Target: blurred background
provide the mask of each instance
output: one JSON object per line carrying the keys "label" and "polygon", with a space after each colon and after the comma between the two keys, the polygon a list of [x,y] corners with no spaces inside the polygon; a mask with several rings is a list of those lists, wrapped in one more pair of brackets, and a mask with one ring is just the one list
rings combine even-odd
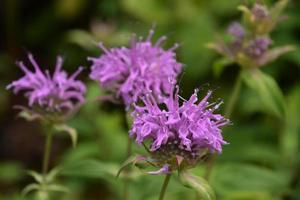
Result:
{"label": "blurred background", "polygon": [[[21,95],[15,96],[5,88],[10,82],[22,76],[22,71],[15,65],[15,61],[22,60],[31,68],[26,58],[27,52],[32,52],[42,68],[54,69],[56,54],[64,56],[64,69],[72,73],[81,65],[86,67],[80,78],[88,84],[87,103],[70,123],[79,132],[79,144],[74,150],[67,135],[59,134],[55,136],[51,157],[51,166],[64,165],[66,169],[60,179],[72,191],[68,194],[60,194],[54,199],[72,200],[121,199],[123,182],[114,178],[116,172],[125,158],[126,131],[123,126],[121,109],[110,104],[94,102],[93,99],[102,93],[97,84],[87,79],[90,65],[87,61],[87,56],[97,56],[101,54],[96,44],[101,41],[107,46],[127,45],[132,34],[145,37],[155,24],[155,40],[164,34],[169,38],[163,47],[170,48],[175,42],[181,44],[177,51],[179,61],[186,65],[179,79],[182,97],[188,97],[196,86],[214,90],[214,99],[222,98],[226,103],[232,90],[234,82],[239,70],[238,65],[230,65],[217,77],[213,70],[216,59],[221,57],[204,46],[209,42],[213,41],[217,33],[223,33],[231,21],[240,20],[241,13],[235,8],[242,3],[250,3],[255,1],[229,0],[91,0],[50,0],[46,1],[34,0],[0,0],[0,200],[13,200],[22,199],[19,194],[23,187],[34,180],[24,174],[25,168],[40,171],[43,152],[44,139],[43,130],[38,123],[30,123],[16,117],[17,111],[11,108],[15,105],[25,105],[26,101]],[[291,0],[284,14],[289,18],[278,26],[271,36],[275,45],[292,44],[296,46],[296,50],[281,57],[275,62],[265,66],[262,70],[276,79],[285,96],[286,118],[279,118],[266,110],[253,91],[243,86],[241,95],[231,118],[233,125],[224,129],[224,137],[231,144],[225,146],[213,171],[211,183],[219,199],[232,200],[275,200],[279,199],[292,200],[300,199],[300,50],[300,0]],[[132,178],[130,189],[130,200],[156,200],[162,183],[162,177],[145,175],[137,171]],[[168,189],[166,199],[172,200],[181,199],[196,199],[195,194],[192,190],[182,187],[174,176]],[[200,166],[193,170],[197,174],[202,174],[204,167]],[[276,1],[265,0],[270,5]],[[135,152],[143,151],[135,146]]]}

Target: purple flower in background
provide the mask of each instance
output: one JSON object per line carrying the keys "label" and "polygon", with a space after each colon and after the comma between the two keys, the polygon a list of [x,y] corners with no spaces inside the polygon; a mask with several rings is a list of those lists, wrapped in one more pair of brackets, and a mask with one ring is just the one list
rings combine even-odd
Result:
{"label": "purple flower in background", "polygon": [[268,17],[269,15],[269,13],[267,7],[263,5],[259,4],[255,4],[252,9],[251,11],[253,15],[256,18],[254,19],[261,20],[262,20]]}
{"label": "purple flower in background", "polygon": [[227,34],[228,33],[235,37],[235,39],[239,40],[243,39],[245,35],[245,31],[241,24],[237,22],[234,22],[230,24],[227,30]]}
{"label": "purple flower in background", "polygon": [[266,37],[263,37],[255,39],[254,40],[250,42],[248,46],[245,50],[246,54],[252,58],[258,58],[262,56],[268,49],[268,47],[272,44],[272,40],[270,38]]}
{"label": "purple flower in background", "polygon": [[131,136],[135,138],[137,143],[140,144],[149,139],[151,142],[150,151],[160,159],[163,164],[168,164],[172,165],[171,160],[175,157],[180,156],[190,165],[196,164],[201,157],[206,151],[222,153],[222,144],[226,144],[222,137],[221,131],[221,127],[230,123],[228,119],[219,114],[213,114],[219,107],[221,103],[214,103],[210,104],[208,100],[212,93],[209,91],[207,95],[200,101],[198,102],[197,91],[191,96],[189,100],[184,100],[182,104],[179,103],[178,87],[177,86],[175,94],[166,99],[164,102],[166,109],[161,108],[154,99],[152,95],[147,95],[143,100],[145,105],[142,107],[135,105],[135,109],[132,115],[134,119],[132,129],[130,132]]}
{"label": "purple flower in background", "polygon": [[161,97],[168,96],[171,92],[173,87],[176,82],[176,78],[181,71],[182,67],[182,64],[176,61],[176,55],[174,51],[177,47],[175,44],[172,48],[165,50],[160,46],[166,38],[162,37],[153,45],[151,41],[154,31],[151,30],[146,40],[132,41],[132,42],[129,48],[125,47],[107,49],[100,43],[100,47],[105,53],[98,58],[89,58],[92,62],[92,70],[90,75],[91,79],[98,81],[103,88],[113,94],[114,98],[122,100],[126,106],[138,101],[139,98],[145,94],[151,92],[157,99],[161,99]]}
{"label": "purple flower in background", "polygon": [[84,96],[86,89],[85,85],[81,81],[75,80],[76,77],[82,70],[81,66],[72,76],[68,77],[67,73],[61,69],[63,61],[58,55],[55,70],[52,76],[51,76],[49,71],[42,72],[40,68],[36,62],[31,54],[29,54],[28,57],[30,61],[34,68],[34,71],[30,71],[22,62],[17,62],[18,66],[22,69],[25,74],[23,77],[18,80],[14,81],[6,87],[9,89],[13,89],[14,93],[19,93],[20,91],[24,91],[25,97],[28,98],[29,103],[28,103],[30,107],[37,105],[46,111],[54,112],[58,112],[66,110],[70,110],[74,108],[78,103],[84,103]]}
{"label": "purple flower in background", "polygon": [[232,22],[227,29],[227,33],[233,36],[233,41],[228,44],[228,48],[223,48],[226,49],[227,54],[231,56],[230,57],[234,58],[238,52],[242,49],[243,45],[243,41],[245,37],[245,30],[240,23],[236,22]]}

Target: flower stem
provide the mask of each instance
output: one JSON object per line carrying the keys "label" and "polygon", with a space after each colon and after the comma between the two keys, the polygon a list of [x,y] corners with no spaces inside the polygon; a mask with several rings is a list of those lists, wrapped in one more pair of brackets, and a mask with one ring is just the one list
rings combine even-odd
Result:
{"label": "flower stem", "polygon": [[164,180],[164,182],[161,189],[160,193],[159,200],[163,200],[164,198],[165,193],[171,177],[171,173],[169,174],[167,174]]}
{"label": "flower stem", "polygon": [[[238,76],[234,85],[234,87],[227,105],[225,108],[225,117],[230,118],[230,116],[231,116],[237,101],[240,94],[242,82],[242,73],[241,71],[238,75]],[[211,159],[207,163],[205,172],[204,177],[207,181],[209,181],[211,173],[217,158],[217,153],[216,153],[214,154],[213,154]]]}
{"label": "flower stem", "polygon": [[52,140],[52,134],[51,129],[49,132],[48,130],[46,137],[46,141],[44,151],[43,168],[43,177],[45,177],[48,171],[49,163],[50,154],[51,150]]}
{"label": "flower stem", "polygon": [[126,153],[126,159],[130,157],[132,153],[132,142],[130,137],[128,136],[127,142]]}
{"label": "flower stem", "polygon": [[[124,179],[123,197],[124,200],[129,200],[129,190],[130,182],[128,178],[126,176]],[[129,158],[131,156],[132,152],[132,143],[131,139],[128,134],[127,137],[126,154],[125,156],[127,157],[125,159]],[[127,114],[125,110],[123,110],[123,124],[126,131],[129,131],[130,128],[128,122],[127,118]],[[124,171],[128,177],[130,174],[130,169],[128,169]]]}
{"label": "flower stem", "polygon": [[242,76],[241,72],[239,73],[237,78],[231,95],[227,105],[225,108],[225,115],[227,118],[231,118],[230,117],[234,109],[234,107],[237,101],[241,90],[242,80]]}
{"label": "flower stem", "polygon": [[[124,184],[124,189],[123,194],[124,200],[129,200],[129,190],[130,182],[127,177],[125,177]],[[128,137],[126,151],[126,159],[130,157],[131,155],[131,148],[132,150],[131,145],[132,147],[131,143],[131,140],[129,136]],[[128,170],[125,170],[126,175],[130,175],[130,169],[126,169]]]}

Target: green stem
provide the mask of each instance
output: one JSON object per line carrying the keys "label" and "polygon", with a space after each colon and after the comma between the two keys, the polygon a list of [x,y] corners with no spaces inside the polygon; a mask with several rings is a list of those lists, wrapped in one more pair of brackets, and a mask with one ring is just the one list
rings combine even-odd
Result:
{"label": "green stem", "polygon": [[[226,107],[225,108],[225,115],[228,119],[231,116],[237,101],[240,94],[242,82],[242,72],[240,72],[237,78],[232,92],[229,100]],[[204,174],[204,178],[209,182],[210,176],[215,163],[218,155],[217,156],[216,152],[208,162],[206,166],[206,169]]]}
{"label": "green stem", "polygon": [[[124,184],[124,189],[123,194],[124,200],[129,200],[129,191],[130,181],[126,178],[128,177],[125,177]],[[130,157],[131,155],[132,147],[131,149],[132,144],[131,146],[131,140],[129,136],[128,137],[127,143],[126,154],[126,159]],[[128,176],[130,174],[130,170],[128,169],[126,170],[125,171]]]}
{"label": "green stem", "polygon": [[[129,200],[129,190],[130,182],[127,177],[125,177],[124,182],[123,195],[123,199],[125,200]],[[126,154],[125,156],[127,157],[125,159],[129,158],[131,156],[132,152],[132,143],[131,139],[128,134],[127,137]],[[126,131],[129,131],[130,127],[129,126],[127,118],[127,114],[125,110],[123,110],[123,124]],[[130,170],[128,169],[124,171],[127,174],[125,175],[130,175]]]}
{"label": "green stem", "polygon": [[[128,134],[127,136],[128,140],[127,138],[126,154],[126,160],[130,155],[131,157],[132,149],[132,144],[131,144],[132,142],[130,137],[129,136]],[[127,115],[126,111],[122,109],[123,119],[123,125],[126,131],[129,131],[130,129],[130,127],[127,119]]]}
{"label": "green stem", "polygon": [[126,152],[126,156],[127,158],[126,159],[130,157],[132,153],[132,142],[130,137],[128,135],[127,143]]}
{"label": "green stem", "polygon": [[49,163],[50,154],[51,150],[52,140],[52,132],[50,132],[53,130],[50,130],[49,132],[48,130],[46,137],[46,141],[44,151],[43,168],[43,177],[45,177],[48,171]]}
{"label": "green stem", "polygon": [[167,174],[164,180],[164,182],[161,189],[160,193],[159,200],[163,200],[165,195],[166,190],[169,183],[171,177],[171,173],[169,174]]}
{"label": "green stem", "polygon": [[225,108],[225,115],[227,118],[231,118],[230,117],[234,109],[234,107],[237,101],[240,94],[242,82],[242,75],[241,73],[243,72],[241,72],[239,73],[237,78],[231,95],[226,107]]}

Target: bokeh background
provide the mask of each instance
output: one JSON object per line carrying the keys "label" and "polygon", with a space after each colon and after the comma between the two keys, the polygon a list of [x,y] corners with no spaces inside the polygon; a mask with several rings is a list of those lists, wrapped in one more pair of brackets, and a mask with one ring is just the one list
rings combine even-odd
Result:
{"label": "bokeh background", "polygon": [[[241,3],[250,3],[254,1],[227,0],[63,0],[25,0],[0,0],[0,200],[21,200],[20,192],[25,185],[34,180],[24,174],[24,169],[40,170],[44,143],[43,129],[36,123],[30,123],[16,117],[17,111],[13,109],[13,105],[23,105],[27,103],[21,95],[15,96],[4,88],[12,81],[21,76],[22,72],[15,64],[15,60],[23,60],[28,64],[26,57],[27,52],[32,52],[42,67],[53,70],[57,53],[65,58],[64,68],[71,72],[81,65],[86,67],[80,78],[88,84],[87,103],[70,123],[79,132],[79,144],[73,150],[68,135],[56,134],[51,155],[51,166],[62,165],[66,167],[60,180],[72,191],[68,194],[60,194],[54,199],[72,200],[121,199],[123,182],[114,178],[116,171],[125,158],[126,131],[123,125],[121,109],[112,105],[93,101],[97,96],[102,94],[97,84],[88,79],[89,65],[86,57],[100,55],[101,51],[97,47],[96,43],[101,41],[107,46],[127,45],[132,34],[147,37],[149,29],[155,26],[154,40],[165,34],[168,38],[164,48],[170,48],[175,42],[181,44],[177,51],[179,61],[186,65],[179,79],[182,97],[186,97],[192,93],[194,88],[199,86],[205,90],[214,89],[214,99],[223,98],[226,104],[239,70],[238,65],[230,65],[217,77],[214,72],[214,62],[221,57],[204,45],[214,40],[216,34],[223,33],[230,22],[239,19],[241,14],[236,8]],[[281,118],[266,110],[254,92],[243,85],[240,97],[231,118],[233,125],[224,129],[224,136],[231,145],[226,145],[213,171],[211,184],[220,199],[231,200],[293,200],[300,199],[300,57],[300,0],[291,0],[284,13],[288,18],[276,28],[272,36],[275,45],[292,44],[299,48],[261,69],[276,79],[285,96],[286,117]],[[157,199],[163,177],[145,175],[137,171],[132,178],[130,189],[130,199],[145,200]],[[196,199],[195,192],[182,186],[174,176],[167,191],[166,199],[172,200],[181,199]],[[204,167],[200,166],[193,170],[198,175],[202,174]],[[135,147],[135,152],[142,152],[141,148]],[[276,1],[266,0],[269,5]]]}

